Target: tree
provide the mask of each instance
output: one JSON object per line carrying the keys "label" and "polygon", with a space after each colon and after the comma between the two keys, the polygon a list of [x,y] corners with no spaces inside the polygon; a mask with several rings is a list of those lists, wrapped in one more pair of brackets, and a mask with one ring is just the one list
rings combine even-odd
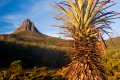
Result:
{"label": "tree", "polygon": [[[101,57],[106,56],[105,53],[105,47],[106,45],[104,40],[102,36],[103,33],[106,33],[110,38],[109,32],[107,32],[108,29],[112,30],[112,29],[109,25],[114,22],[111,21],[119,17],[116,15],[120,14],[114,11],[112,11],[107,12],[106,9],[116,4],[111,1],[112,0],[67,0],[69,1],[64,1],[57,3],[54,4],[56,5],[51,5],[60,12],[62,13],[58,14],[55,14],[55,18],[58,20],[59,20],[63,21],[63,25],[60,25],[57,27],[64,28],[66,32],[67,30],[67,35],[68,35],[73,38],[73,42],[71,43],[75,44],[72,46],[72,62],[69,64],[67,74],[66,72],[66,76],[70,79],[68,80],[107,80],[106,73],[106,69],[101,65],[99,61]],[[109,5],[106,5],[107,4]]]}

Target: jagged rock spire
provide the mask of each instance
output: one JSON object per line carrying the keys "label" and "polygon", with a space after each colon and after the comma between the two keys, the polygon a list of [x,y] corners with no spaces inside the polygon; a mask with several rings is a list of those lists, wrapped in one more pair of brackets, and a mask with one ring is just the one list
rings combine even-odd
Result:
{"label": "jagged rock spire", "polygon": [[29,20],[31,19],[26,19],[21,26],[16,29],[15,33],[27,31],[27,32],[40,33],[34,25],[34,23]]}

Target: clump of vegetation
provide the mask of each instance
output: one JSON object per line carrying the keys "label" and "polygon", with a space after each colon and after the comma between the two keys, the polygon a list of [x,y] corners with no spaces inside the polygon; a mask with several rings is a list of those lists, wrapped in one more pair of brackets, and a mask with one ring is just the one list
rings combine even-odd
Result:
{"label": "clump of vegetation", "polygon": [[5,78],[6,79],[12,80],[13,78],[13,80],[22,79],[22,76],[24,76],[25,72],[24,68],[23,70],[22,61],[21,60],[17,60],[17,61],[12,62],[9,68],[8,69],[7,74]]}
{"label": "clump of vegetation", "polygon": [[52,70],[52,71],[47,69],[46,67],[41,67],[43,68],[37,68],[33,70],[29,76],[29,79],[31,80],[35,80],[33,79],[38,80],[67,80],[67,78],[63,78],[62,75],[57,74],[56,70]]}
{"label": "clump of vegetation", "polygon": [[0,80],[4,80],[7,74],[7,71],[0,71]]}
{"label": "clump of vegetation", "polygon": [[17,60],[17,61],[12,62],[8,70],[9,71],[1,71],[0,74],[0,80],[67,80],[67,78],[61,77],[63,76],[59,74],[58,75],[56,70],[50,70],[45,67],[40,68],[34,67],[33,71],[25,71],[22,65],[22,61],[21,60]]}
{"label": "clump of vegetation", "polygon": [[[107,51],[106,49],[107,56],[107,60],[101,63],[105,66],[105,67],[109,69],[111,73],[111,75],[108,75],[108,80],[119,80],[120,78],[120,64],[119,66],[120,62],[120,58],[119,49],[118,48],[120,47],[115,48],[117,47],[114,47],[119,45],[119,43],[116,44],[115,42],[115,46],[108,44],[109,45]],[[114,41],[114,40],[113,39],[113,41]],[[107,42],[108,42],[108,41],[107,40]]]}

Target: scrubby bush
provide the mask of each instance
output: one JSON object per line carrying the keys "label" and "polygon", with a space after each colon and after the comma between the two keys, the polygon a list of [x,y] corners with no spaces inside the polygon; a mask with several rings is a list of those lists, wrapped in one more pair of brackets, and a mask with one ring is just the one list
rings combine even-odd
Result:
{"label": "scrubby bush", "polygon": [[8,69],[7,76],[6,74],[6,79],[12,80],[16,80],[22,78],[23,75],[24,77],[25,72],[24,68],[23,70],[22,61],[21,60],[17,60],[13,62],[12,62],[9,68]]}
{"label": "scrubby bush", "polygon": [[17,60],[13,62],[12,62],[9,68],[8,67],[8,71],[1,71],[0,74],[0,80],[68,80],[65,78],[63,78],[61,74],[57,74],[57,70],[51,70],[46,67],[39,68],[35,67],[34,67],[33,71],[25,71],[23,67],[22,61],[21,60]]}
{"label": "scrubby bush", "polygon": [[62,75],[59,75],[55,72],[57,71],[52,70],[54,71],[49,70],[45,67],[41,67],[43,68],[35,68],[31,73],[29,76],[29,79],[32,80],[67,80],[67,79],[62,77]]}

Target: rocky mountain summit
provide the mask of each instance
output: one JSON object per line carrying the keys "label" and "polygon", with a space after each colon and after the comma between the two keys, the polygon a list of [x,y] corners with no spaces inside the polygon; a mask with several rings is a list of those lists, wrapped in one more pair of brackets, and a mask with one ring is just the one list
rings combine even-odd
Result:
{"label": "rocky mountain summit", "polygon": [[40,36],[44,36],[45,35],[38,31],[39,30],[35,27],[34,23],[29,20],[31,19],[25,19],[27,20],[23,21],[22,25],[15,30],[12,34],[12,35],[16,35],[20,37],[21,35],[23,37],[36,38]]}
{"label": "rocky mountain summit", "polygon": [[21,26],[16,29],[14,33],[27,32],[38,33],[39,34],[40,33],[35,26],[33,22],[30,21],[30,19],[26,19],[22,24]]}

